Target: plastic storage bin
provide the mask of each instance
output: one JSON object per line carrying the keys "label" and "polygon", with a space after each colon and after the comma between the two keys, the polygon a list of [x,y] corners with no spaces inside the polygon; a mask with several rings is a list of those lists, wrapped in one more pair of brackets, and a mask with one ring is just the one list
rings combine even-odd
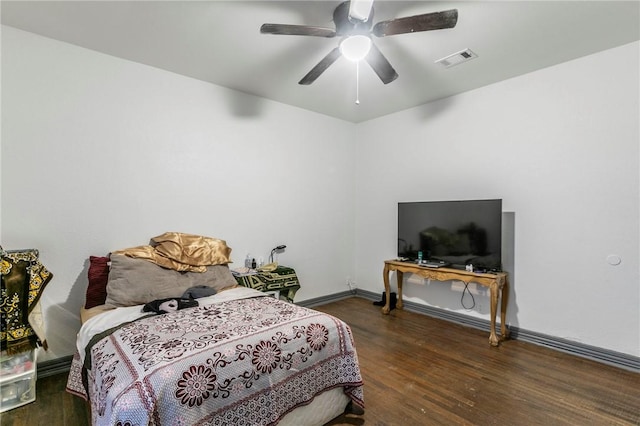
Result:
{"label": "plastic storage bin", "polygon": [[29,403],[35,401],[36,397],[36,354],[35,350],[9,355],[5,352],[0,352],[0,412],[4,412]]}

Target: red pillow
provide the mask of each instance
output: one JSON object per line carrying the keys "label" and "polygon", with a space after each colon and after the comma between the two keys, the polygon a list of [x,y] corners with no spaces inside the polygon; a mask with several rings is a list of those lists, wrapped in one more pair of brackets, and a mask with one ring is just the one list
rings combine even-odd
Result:
{"label": "red pillow", "polygon": [[110,261],[109,257],[90,256],[90,264],[88,272],[88,287],[86,292],[85,309],[89,309],[96,306],[103,305],[106,299],[107,293],[106,289],[108,280],[109,266],[108,262]]}

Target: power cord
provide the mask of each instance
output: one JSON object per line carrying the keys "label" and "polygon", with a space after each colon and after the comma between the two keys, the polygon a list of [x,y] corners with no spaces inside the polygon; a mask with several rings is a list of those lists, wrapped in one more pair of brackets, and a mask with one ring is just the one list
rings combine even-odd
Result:
{"label": "power cord", "polygon": [[[463,284],[465,285],[461,297],[461,304],[465,309],[470,310],[474,308],[476,304],[475,301],[474,297],[470,290],[468,289],[469,283],[467,282]],[[472,306],[470,307],[465,306],[464,300],[465,292],[467,292],[471,298],[472,300]]]}

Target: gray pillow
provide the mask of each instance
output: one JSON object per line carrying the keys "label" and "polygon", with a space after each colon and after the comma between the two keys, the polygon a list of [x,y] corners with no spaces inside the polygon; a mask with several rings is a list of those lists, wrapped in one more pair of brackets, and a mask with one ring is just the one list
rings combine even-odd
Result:
{"label": "gray pillow", "polygon": [[227,265],[217,265],[207,266],[207,272],[180,272],[162,267],[148,260],[131,258],[124,255],[112,254],[108,280],[106,304],[117,306],[130,306],[149,303],[154,300],[174,297],[180,298],[188,288],[199,286],[210,286],[218,292],[223,289],[237,284]]}

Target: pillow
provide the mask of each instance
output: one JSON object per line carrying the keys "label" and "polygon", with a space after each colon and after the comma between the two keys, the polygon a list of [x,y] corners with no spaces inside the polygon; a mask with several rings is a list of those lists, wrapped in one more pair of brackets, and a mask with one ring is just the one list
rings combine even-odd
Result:
{"label": "pillow", "polygon": [[96,306],[103,305],[105,302],[107,295],[106,289],[107,285],[109,270],[109,257],[89,256],[90,263],[88,271],[88,286],[86,291],[85,304],[85,309],[89,309]]}
{"label": "pillow", "polygon": [[176,232],[167,232],[151,239],[152,244],[155,251],[168,259],[174,260],[178,262],[196,266],[201,265],[214,265],[231,263],[230,254],[232,249],[227,246],[226,241],[215,238]]}
{"label": "pillow", "polygon": [[158,299],[175,298],[181,297],[188,288],[205,285],[213,288],[218,292],[223,289],[237,284],[227,265],[212,265],[206,267],[206,272],[179,272],[175,270],[164,268],[148,260],[132,258],[123,255],[111,254],[111,266],[108,279],[106,304],[117,306],[130,306],[148,303]]}

